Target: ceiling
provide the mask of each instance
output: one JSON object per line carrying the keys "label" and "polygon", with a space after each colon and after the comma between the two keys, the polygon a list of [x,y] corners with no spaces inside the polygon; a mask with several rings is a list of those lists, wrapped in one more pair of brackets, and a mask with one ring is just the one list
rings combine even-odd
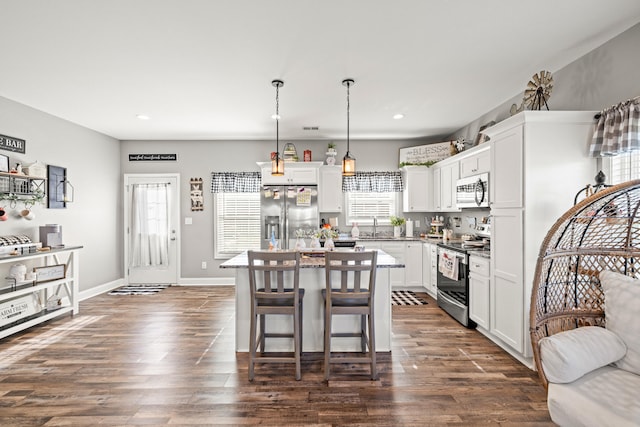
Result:
{"label": "ceiling", "polygon": [[[121,140],[218,140],[275,138],[275,89],[270,83],[275,78],[285,81],[280,91],[280,139],[346,139],[346,89],[340,81],[353,77],[355,84],[350,90],[350,135],[352,139],[399,139],[449,135],[522,91],[533,74],[541,70],[556,71],[640,21],[640,3],[636,0],[538,0],[531,2],[504,0],[153,0],[0,0],[3,33],[0,39],[0,95]],[[392,119],[397,112],[406,115],[401,121]],[[138,120],[139,113],[150,116],[150,120]]]}

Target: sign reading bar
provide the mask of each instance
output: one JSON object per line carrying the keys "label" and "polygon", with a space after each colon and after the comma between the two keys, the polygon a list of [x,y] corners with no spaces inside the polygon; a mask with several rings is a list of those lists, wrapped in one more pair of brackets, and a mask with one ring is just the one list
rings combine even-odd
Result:
{"label": "sign reading bar", "polygon": [[177,154],[129,154],[129,161],[177,161]]}
{"label": "sign reading bar", "polygon": [[2,149],[10,151],[24,154],[26,147],[26,141],[21,139],[16,138],[4,135],[0,135],[0,149]]}

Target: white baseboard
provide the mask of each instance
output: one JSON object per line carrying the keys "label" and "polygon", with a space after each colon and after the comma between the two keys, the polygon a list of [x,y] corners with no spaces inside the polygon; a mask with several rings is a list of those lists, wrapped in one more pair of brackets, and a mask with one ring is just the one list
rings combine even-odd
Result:
{"label": "white baseboard", "polygon": [[235,277],[211,277],[207,278],[180,278],[177,285],[182,286],[235,286]]}
{"label": "white baseboard", "polygon": [[522,364],[531,370],[535,371],[535,364],[532,358],[528,358],[519,353],[514,350],[508,345],[501,340],[490,332],[477,325],[476,330],[485,336],[508,353]]}
{"label": "white baseboard", "polygon": [[80,292],[79,299],[81,302],[87,299],[112,290],[119,287],[126,285],[124,279],[119,279],[114,281],[103,284]]}

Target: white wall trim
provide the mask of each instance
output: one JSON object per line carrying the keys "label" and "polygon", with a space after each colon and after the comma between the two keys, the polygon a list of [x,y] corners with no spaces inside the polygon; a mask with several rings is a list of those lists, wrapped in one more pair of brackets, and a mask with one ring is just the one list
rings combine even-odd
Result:
{"label": "white wall trim", "polygon": [[86,290],[80,292],[79,299],[81,302],[95,296],[108,292],[118,287],[126,285],[126,283],[123,278],[110,282],[106,283],[102,285],[96,286]]}
{"label": "white wall trim", "polygon": [[235,277],[211,277],[207,278],[180,278],[178,282],[178,286],[235,286]]}

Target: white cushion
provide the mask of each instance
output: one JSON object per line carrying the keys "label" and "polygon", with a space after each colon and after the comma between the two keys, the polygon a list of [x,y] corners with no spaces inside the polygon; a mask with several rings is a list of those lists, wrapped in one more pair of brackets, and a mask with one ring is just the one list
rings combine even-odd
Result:
{"label": "white cushion", "polygon": [[627,349],[622,339],[612,332],[604,328],[592,326],[588,326],[558,333],[540,340],[539,344],[543,369],[548,381],[554,383],[567,383],[572,382],[592,371],[617,361],[625,356]]}
{"label": "white cushion", "polygon": [[605,310],[606,328],[614,332],[623,340],[627,347],[627,353],[622,359],[616,362],[617,367],[640,375],[640,280],[610,271],[602,271],[599,276],[605,295]]}
{"label": "white cushion", "polygon": [[640,390],[640,376],[611,366],[606,366],[587,374],[574,382],[569,384],[549,384],[547,401],[550,415],[553,422],[564,427],[572,426],[617,427],[640,426],[640,399],[638,399],[638,390]]}

